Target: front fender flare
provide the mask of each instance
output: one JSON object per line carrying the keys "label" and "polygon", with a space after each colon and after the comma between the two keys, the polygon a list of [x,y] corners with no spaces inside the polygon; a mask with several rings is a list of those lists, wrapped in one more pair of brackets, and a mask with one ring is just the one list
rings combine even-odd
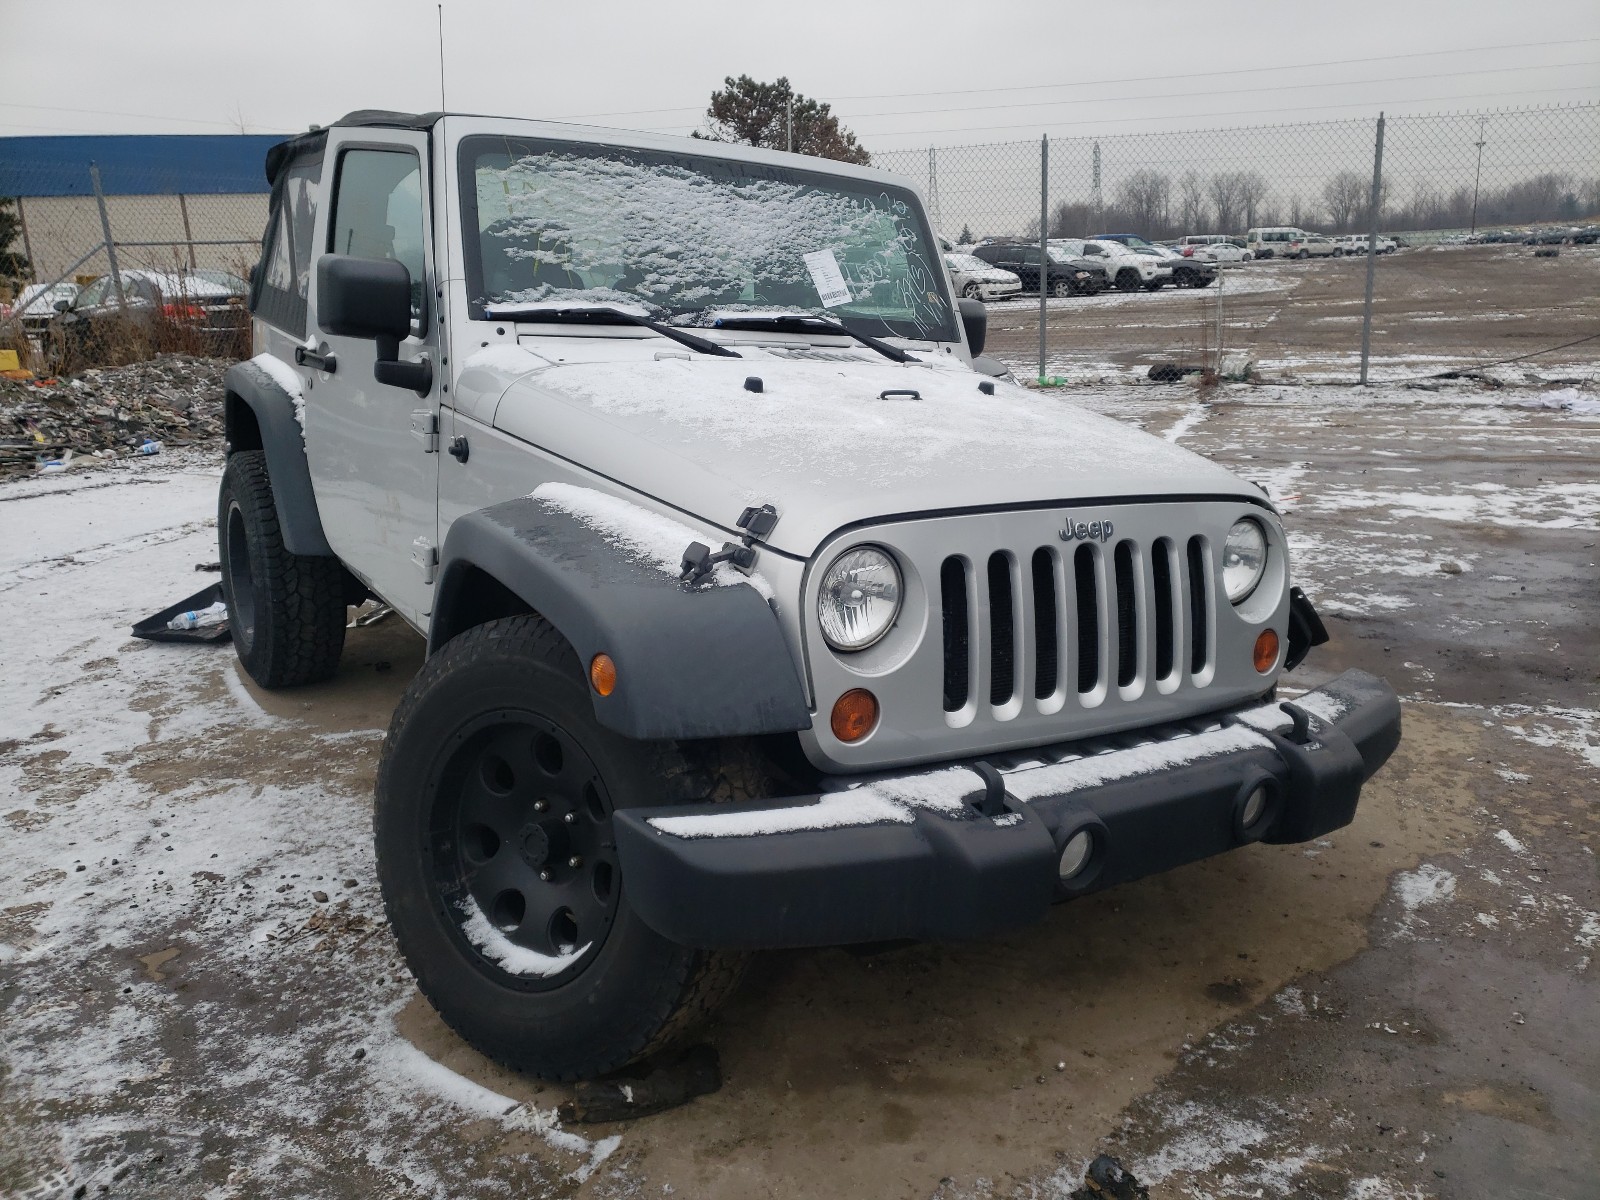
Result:
{"label": "front fender flare", "polygon": [[636,739],[728,737],[798,731],[811,727],[806,691],[775,612],[757,589],[746,582],[725,586],[706,581],[692,586],[618,548],[599,531],[567,511],[532,498],[520,498],[469,513],[453,521],[441,552],[441,571],[430,630],[429,652],[478,621],[473,615],[475,582],[486,574],[551,623],[571,643],[585,667],[596,653],[606,652],[616,663],[617,685],[610,696],[590,692],[598,721],[619,733]]}
{"label": "front fender flare", "polygon": [[267,371],[249,360],[229,367],[224,376],[225,392],[246,404],[254,414],[269,472],[279,524],[286,549],[297,555],[331,557],[335,555],[324,533],[307,463],[303,430],[296,415],[296,402]]}

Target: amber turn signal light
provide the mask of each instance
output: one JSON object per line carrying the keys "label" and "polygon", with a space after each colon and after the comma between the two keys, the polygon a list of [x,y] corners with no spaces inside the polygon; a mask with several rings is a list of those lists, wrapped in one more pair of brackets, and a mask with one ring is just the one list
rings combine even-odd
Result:
{"label": "amber turn signal light", "polygon": [[1253,664],[1258,673],[1265,674],[1271,671],[1278,659],[1279,645],[1279,638],[1276,632],[1270,628],[1262,630],[1255,642],[1253,652]]}
{"label": "amber turn signal light", "polygon": [[606,653],[599,653],[592,658],[589,669],[589,677],[594,690],[603,697],[611,695],[615,689],[617,682],[617,673],[614,661]]}
{"label": "amber turn signal light", "polygon": [[834,736],[842,743],[854,743],[868,735],[876,725],[879,715],[879,706],[874,694],[864,689],[853,689],[841,695],[833,706],[830,724]]}

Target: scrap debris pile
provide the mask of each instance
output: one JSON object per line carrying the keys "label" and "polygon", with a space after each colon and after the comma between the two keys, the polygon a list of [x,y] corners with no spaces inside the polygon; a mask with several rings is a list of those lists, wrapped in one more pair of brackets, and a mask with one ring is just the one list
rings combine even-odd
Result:
{"label": "scrap debris pile", "polygon": [[0,477],[40,471],[42,464],[68,462],[88,456],[107,458],[150,452],[148,446],[173,447],[207,442],[223,435],[222,378],[230,360],[166,354],[146,362],[86,371],[74,377],[35,381],[0,379]]}

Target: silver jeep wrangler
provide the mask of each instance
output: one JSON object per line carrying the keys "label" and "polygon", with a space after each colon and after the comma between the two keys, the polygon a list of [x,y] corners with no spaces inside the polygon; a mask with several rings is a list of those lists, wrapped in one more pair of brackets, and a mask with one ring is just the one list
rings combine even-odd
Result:
{"label": "silver jeep wrangler", "polygon": [[1290,575],[1283,525],[1263,490],[1163,440],[972,370],[986,333],[981,304],[957,303],[915,187],[874,170],[730,145],[484,116],[358,112],[271,150],[272,211],[251,293],[256,358],[227,372],[228,459],[217,514],[225,592],[244,669],[267,688],[324,680],[338,668],[349,604],[378,596],[427,637],[430,656],[393,715],[376,787],[376,858],[389,917],[421,990],[461,1035],[498,1061],[553,1079],[607,1074],[672,1043],[729,992],[750,949],[988,936],[1038,920],[1052,903],[1258,841],[1304,842],[1350,822],[1363,784],[1398,745],[1400,709],[1387,684],[1354,670],[1291,703],[1275,703],[1276,682],[1326,634]]}

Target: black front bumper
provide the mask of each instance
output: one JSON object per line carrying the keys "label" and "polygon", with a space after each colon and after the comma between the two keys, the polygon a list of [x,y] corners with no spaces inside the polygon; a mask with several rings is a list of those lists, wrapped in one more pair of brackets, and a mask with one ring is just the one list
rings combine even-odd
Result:
{"label": "black front bumper", "polygon": [[[914,939],[976,938],[1003,932],[1037,920],[1053,901],[1154,874],[1255,841],[1286,843],[1309,841],[1351,822],[1362,786],[1386,761],[1401,739],[1399,701],[1384,680],[1351,670],[1291,703],[1271,704],[1087,743],[1068,744],[862,781],[848,790],[741,805],[694,805],[617,812],[618,850],[630,903],[647,924],[672,941],[694,946],[768,948]],[[1094,848],[1087,866],[1064,883],[1057,872],[1063,849],[1082,832]],[[1264,812],[1247,824],[1247,803],[1259,790]]]}

